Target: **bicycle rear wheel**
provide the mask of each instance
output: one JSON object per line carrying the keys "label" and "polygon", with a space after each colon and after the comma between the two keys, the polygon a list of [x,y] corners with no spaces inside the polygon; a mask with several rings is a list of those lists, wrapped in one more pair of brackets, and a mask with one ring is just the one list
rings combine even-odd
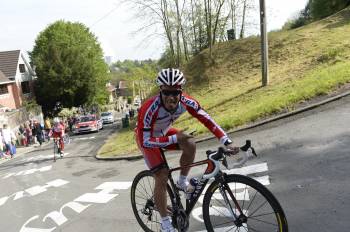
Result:
{"label": "bicycle rear wheel", "polygon": [[[238,175],[226,175],[224,184],[214,181],[209,187],[205,194],[203,204],[203,217],[207,231],[245,231],[253,232],[257,231],[268,232],[274,231],[283,232],[288,232],[288,227],[286,218],[282,208],[277,200],[269,190],[260,183],[253,179],[246,176]],[[232,211],[237,215],[238,219],[234,218]],[[227,197],[228,204],[223,200]]]}
{"label": "bicycle rear wheel", "polygon": [[[160,231],[160,227],[161,217],[156,207],[154,200],[154,187],[155,181],[153,175],[149,170],[145,170],[136,175],[133,181],[131,189],[131,202],[133,211],[136,218],[139,224],[143,230],[147,232]],[[168,194],[167,198],[168,204],[173,209],[173,204],[171,201],[173,194],[169,185],[167,185],[167,190]],[[169,212],[171,215],[171,210],[169,207]]]}

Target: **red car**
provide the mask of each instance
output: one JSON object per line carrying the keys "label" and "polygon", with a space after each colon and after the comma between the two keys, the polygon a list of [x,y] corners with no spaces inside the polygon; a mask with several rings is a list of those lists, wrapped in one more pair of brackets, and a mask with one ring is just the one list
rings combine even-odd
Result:
{"label": "red car", "polygon": [[73,130],[73,131],[75,134],[93,131],[97,132],[101,129],[103,129],[103,127],[102,120],[96,117],[98,116],[94,115],[84,115],[86,116],[81,116],[78,120],[78,122],[74,125]]}

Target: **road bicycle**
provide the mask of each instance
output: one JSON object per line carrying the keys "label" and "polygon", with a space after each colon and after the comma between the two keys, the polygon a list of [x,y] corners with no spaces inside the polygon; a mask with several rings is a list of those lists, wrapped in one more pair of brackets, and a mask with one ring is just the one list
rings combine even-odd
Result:
{"label": "road bicycle", "polygon": [[[189,227],[189,220],[190,214],[199,199],[203,200],[202,215],[206,230],[210,232],[215,231],[269,231],[288,232],[288,227],[287,220],[284,212],[279,202],[269,190],[259,182],[247,176],[236,174],[227,174],[221,170],[220,163],[228,169],[240,167],[250,158],[251,154],[256,155],[254,148],[251,145],[251,141],[247,140],[245,145],[241,147],[238,154],[232,155],[232,152],[220,146],[216,151],[207,150],[206,154],[208,158],[191,164],[186,167],[191,167],[208,164],[204,173],[199,179],[191,198],[182,203],[180,194],[184,190],[180,190],[175,184],[172,176],[173,172],[181,170],[181,167],[169,168],[163,150],[162,155],[169,172],[167,188],[168,214],[172,219],[173,226],[179,231],[187,231]],[[143,230],[149,232],[156,231],[160,231],[160,224],[161,218],[154,201],[154,180],[152,172],[148,170],[144,170],[137,174],[133,181],[131,189],[131,203],[134,214],[139,224]],[[209,187],[205,186],[209,183]],[[204,199],[202,194],[204,191]]]}
{"label": "road bicycle", "polygon": [[62,159],[63,155],[61,152],[60,146],[60,142],[61,138],[59,137],[55,137],[53,138],[54,150],[54,154],[53,159],[55,163],[56,161],[56,154],[60,156]]}

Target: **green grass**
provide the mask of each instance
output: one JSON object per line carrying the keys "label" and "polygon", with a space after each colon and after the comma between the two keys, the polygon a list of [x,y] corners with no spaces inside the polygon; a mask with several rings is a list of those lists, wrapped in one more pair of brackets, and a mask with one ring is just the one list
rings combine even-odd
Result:
{"label": "green grass", "polygon": [[[219,125],[226,129],[232,129],[237,127],[283,111],[294,109],[297,104],[314,97],[332,92],[340,86],[350,81],[350,40],[350,8],[348,8],[331,17],[294,30],[269,33],[269,66],[270,82],[267,87],[261,87],[260,54],[260,38],[252,37],[242,40],[219,43],[214,46],[212,61],[208,56],[208,50],[204,51],[192,59],[184,70],[188,80],[187,92],[201,103],[201,105]],[[134,141],[133,134],[130,130],[124,130],[110,138],[98,154],[107,156],[137,152],[137,147]],[[209,131],[186,113],[175,123],[174,127],[196,129],[198,134],[205,134]]]}

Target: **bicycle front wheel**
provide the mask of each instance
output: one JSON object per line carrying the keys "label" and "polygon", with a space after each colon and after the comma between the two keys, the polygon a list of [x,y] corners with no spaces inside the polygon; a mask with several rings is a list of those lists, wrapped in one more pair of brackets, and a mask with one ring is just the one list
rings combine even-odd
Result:
{"label": "bicycle front wheel", "polygon": [[[160,231],[160,227],[161,217],[158,211],[154,201],[154,189],[155,181],[153,175],[149,170],[146,170],[141,172],[134,178],[131,189],[131,202],[133,211],[136,218],[139,224],[143,230],[147,232]],[[170,217],[172,213],[173,204],[170,199],[173,199],[173,194],[169,185],[167,185],[167,202],[169,213]]]}
{"label": "bicycle front wheel", "polygon": [[69,135],[67,134],[66,133],[63,137],[63,140],[64,144],[70,144],[71,140]]}
{"label": "bicycle front wheel", "polygon": [[277,200],[269,190],[257,181],[249,177],[240,175],[226,175],[224,184],[215,181],[211,184],[205,194],[203,204],[203,217],[207,231],[243,231],[256,232],[254,231],[269,232],[273,231],[280,232],[288,232],[288,227],[286,218],[282,208]]}

